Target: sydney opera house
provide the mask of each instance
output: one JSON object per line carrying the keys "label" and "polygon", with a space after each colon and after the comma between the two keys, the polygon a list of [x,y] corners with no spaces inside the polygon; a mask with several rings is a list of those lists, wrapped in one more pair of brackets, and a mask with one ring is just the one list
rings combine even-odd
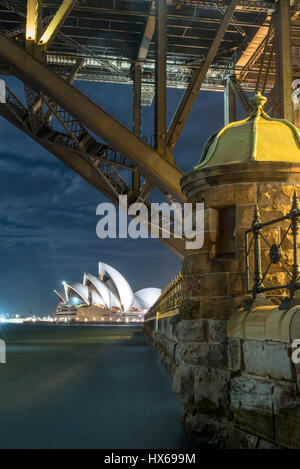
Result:
{"label": "sydney opera house", "polygon": [[56,308],[54,314],[54,320],[58,322],[143,322],[144,315],[155,302],[161,294],[161,290],[157,288],[144,288],[134,293],[127,280],[114,268],[104,263],[98,262],[98,276],[88,273],[84,273],[82,283],[76,282],[63,282],[63,290],[54,290],[59,298],[59,303]]}

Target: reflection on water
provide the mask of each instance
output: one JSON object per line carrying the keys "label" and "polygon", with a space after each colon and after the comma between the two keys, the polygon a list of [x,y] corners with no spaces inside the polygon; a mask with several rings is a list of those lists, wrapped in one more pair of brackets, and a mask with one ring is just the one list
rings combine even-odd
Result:
{"label": "reflection on water", "polygon": [[171,391],[171,384],[156,355],[148,344],[140,327],[132,326],[72,326],[6,325],[0,334],[7,343],[7,364],[0,366],[0,448],[50,448],[189,448],[190,444],[183,435],[180,425],[180,408]]}

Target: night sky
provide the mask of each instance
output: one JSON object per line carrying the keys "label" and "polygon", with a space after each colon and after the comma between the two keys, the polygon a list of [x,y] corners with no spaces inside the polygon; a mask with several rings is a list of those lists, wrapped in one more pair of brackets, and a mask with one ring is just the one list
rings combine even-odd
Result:
{"label": "night sky", "polygon": [[[35,314],[52,313],[57,303],[57,298],[52,289],[61,288],[61,281],[82,281],[82,276],[85,271],[97,274],[97,262],[100,260],[113,266],[125,275],[134,290],[150,286],[164,288],[181,268],[181,260],[157,240],[147,239],[132,240],[128,239],[111,239],[101,240],[96,237],[96,208],[99,203],[108,200],[100,193],[53,156],[0,116],[0,184],[1,200],[0,211],[1,235],[0,313],[21,314],[31,312]],[[200,92],[174,154],[177,165],[186,172],[197,163],[204,143],[210,134],[220,129],[223,124],[223,93]],[[132,87],[127,85],[93,84],[74,82],[76,86],[130,128],[132,110]],[[183,90],[168,90],[167,111],[169,122],[177,106]],[[153,107],[143,109],[143,135],[153,135]],[[14,78],[2,77],[17,95],[23,99],[23,85]]]}

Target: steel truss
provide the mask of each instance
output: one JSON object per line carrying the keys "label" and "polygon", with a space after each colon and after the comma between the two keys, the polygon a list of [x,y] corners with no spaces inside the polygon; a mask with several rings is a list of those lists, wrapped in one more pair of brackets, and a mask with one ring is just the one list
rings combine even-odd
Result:
{"label": "steel truss", "polygon": [[[173,163],[172,152],[197,95],[200,89],[228,92],[226,117],[235,115],[235,100],[239,100],[246,115],[251,109],[247,91],[261,91],[268,96],[267,110],[278,116],[292,118],[291,100],[289,94],[292,79],[300,77],[299,57],[300,37],[299,0],[260,1],[252,0],[211,1],[199,0],[162,0],[155,12],[156,2],[147,0],[136,2],[128,0],[124,8],[112,0],[107,0],[105,9],[91,0],[79,1],[65,0],[59,3],[55,0],[41,2],[30,0],[32,21],[28,22],[27,0],[9,1],[0,0],[0,73],[14,74],[24,82],[26,105],[22,103],[8,87],[6,93],[6,103],[0,105],[0,113],[7,119],[39,143],[117,204],[119,195],[127,195],[129,201],[148,202],[154,188],[159,188],[169,202],[173,200],[185,201],[180,189],[181,172]],[[132,132],[70,85],[74,80],[134,84],[133,127]],[[141,139],[141,105],[151,105],[155,98],[155,149]],[[166,130],[166,87],[185,89],[183,98],[167,132]],[[181,257],[184,251],[182,241],[171,238],[162,240]],[[28,36],[28,24],[35,28],[34,39]],[[279,66],[281,58],[285,66]],[[260,33],[263,40],[257,39]],[[155,35],[155,17],[157,26]]]}

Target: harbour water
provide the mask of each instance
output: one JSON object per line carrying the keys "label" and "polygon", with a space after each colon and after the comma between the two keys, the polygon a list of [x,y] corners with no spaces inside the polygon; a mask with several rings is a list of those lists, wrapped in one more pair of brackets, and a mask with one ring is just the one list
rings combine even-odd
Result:
{"label": "harbour water", "polygon": [[120,449],[139,448],[159,448],[182,449],[192,447],[180,428],[180,408],[172,393],[170,381],[157,356],[148,344],[140,326],[107,326],[5,325],[0,327],[0,338],[6,341],[6,364],[0,364],[0,448],[116,448]]}

